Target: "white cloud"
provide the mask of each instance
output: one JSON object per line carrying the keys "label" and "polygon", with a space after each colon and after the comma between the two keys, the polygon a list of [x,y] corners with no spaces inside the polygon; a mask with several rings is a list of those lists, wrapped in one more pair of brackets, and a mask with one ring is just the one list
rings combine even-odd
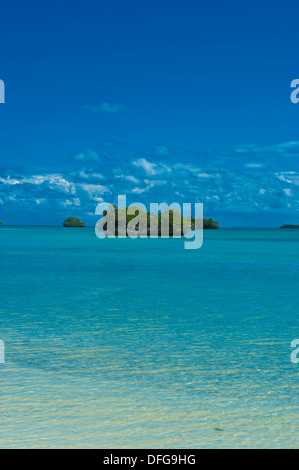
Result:
{"label": "white cloud", "polygon": [[76,185],[81,188],[85,191],[91,196],[93,196],[97,194],[110,193],[112,192],[105,186],[94,184],[80,183]]}
{"label": "white cloud", "polygon": [[74,160],[79,161],[89,161],[96,162],[101,160],[101,158],[100,156],[95,150],[91,149],[84,149],[83,151],[76,153],[73,157]]}
{"label": "white cloud", "polygon": [[104,178],[102,174],[95,172],[85,172],[87,171],[83,168],[84,169],[79,170],[78,175],[78,177],[83,179],[90,180],[100,179],[100,180]]}
{"label": "white cloud", "polygon": [[288,196],[292,196],[292,192],[290,188],[284,188],[283,190],[286,195]]}
{"label": "white cloud", "polygon": [[245,166],[249,168],[261,168],[262,166],[262,164],[254,163],[247,163]]}
{"label": "white cloud", "polygon": [[121,178],[136,184],[139,183],[139,180],[133,176],[131,175],[125,175],[121,174],[123,175],[115,175],[115,178],[119,179]]}
{"label": "white cloud", "polygon": [[293,172],[294,171],[290,171],[288,172],[284,172],[276,173],[276,175],[280,180],[291,184],[298,185],[299,185],[299,173]]}
{"label": "white cloud", "polygon": [[[2,170],[0,178],[0,198],[2,202],[1,211],[13,208],[39,211],[46,209],[52,212],[79,207],[83,215],[93,211],[97,202],[102,202],[103,198],[113,201],[117,194],[139,195],[139,202],[158,201],[167,201],[171,203],[179,197],[188,202],[205,202],[205,211],[212,216],[215,211],[253,212],[257,210],[298,210],[299,186],[298,160],[283,159],[277,151],[279,167],[273,159],[270,165],[263,165],[267,161],[255,155],[240,155],[238,159],[236,153],[210,153],[209,158],[189,155],[190,159],[165,163],[160,161],[143,158],[116,160],[110,165],[103,165],[97,152],[90,149],[91,153],[84,151],[77,161],[88,160],[92,163],[75,166],[71,171],[67,170],[56,172],[35,172],[20,175],[19,171]],[[280,148],[295,149],[297,142],[287,144],[280,144]]]}
{"label": "white cloud", "polygon": [[136,167],[140,167],[141,168],[145,171],[148,176],[152,176],[157,174],[157,165],[148,161],[144,158],[141,158],[137,160],[132,162]]}
{"label": "white cloud", "polygon": [[101,104],[97,105],[84,105],[82,108],[93,113],[101,113],[116,114],[121,112],[125,110],[126,106],[122,104],[114,104],[107,102],[102,102]]}

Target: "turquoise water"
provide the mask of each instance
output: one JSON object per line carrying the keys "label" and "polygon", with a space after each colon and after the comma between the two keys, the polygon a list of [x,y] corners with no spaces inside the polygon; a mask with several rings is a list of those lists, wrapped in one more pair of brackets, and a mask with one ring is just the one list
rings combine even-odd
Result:
{"label": "turquoise water", "polygon": [[299,365],[290,362],[291,340],[299,337],[298,294],[299,267],[298,263],[299,231],[273,229],[221,229],[217,231],[204,231],[204,244],[200,250],[183,250],[183,240],[171,239],[97,239],[92,228],[78,229],[30,227],[0,227],[0,337],[6,345],[6,364],[0,364],[1,402],[0,446],[5,448],[30,447],[182,448],[299,447]]}

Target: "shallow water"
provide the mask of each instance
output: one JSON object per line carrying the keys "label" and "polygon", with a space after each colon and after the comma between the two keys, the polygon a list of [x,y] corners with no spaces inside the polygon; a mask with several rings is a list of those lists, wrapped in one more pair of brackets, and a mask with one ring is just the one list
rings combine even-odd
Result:
{"label": "shallow water", "polygon": [[0,227],[0,336],[6,346],[6,364],[0,364],[1,400],[0,446],[5,448],[24,447],[189,448],[299,447],[299,365],[290,362],[291,340],[299,338],[298,295],[299,273],[299,231],[273,229],[221,229],[217,231],[204,231],[204,244],[200,250],[183,250],[183,240],[169,239],[96,239],[93,228],[73,229],[50,227]]}

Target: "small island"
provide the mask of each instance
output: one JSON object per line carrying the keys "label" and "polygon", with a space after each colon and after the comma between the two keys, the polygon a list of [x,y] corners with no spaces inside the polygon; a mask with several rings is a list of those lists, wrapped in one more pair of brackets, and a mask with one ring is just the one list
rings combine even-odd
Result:
{"label": "small island", "polygon": [[285,225],[281,225],[280,228],[286,229],[284,228],[293,229],[299,229],[299,225],[295,224],[283,224]]}
{"label": "small island", "polygon": [[[128,229],[128,224],[136,217],[136,213],[140,214],[143,213],[147,221],[147,226],[144,233],[142,232],[143,236],[145,235],[150,236],[151,232],[150,229],[151,225],[151,221],[157,225],[157,233],[159,237],[162,236],[162,227],[163,223],[166,224],[162,220],[162,215],[160,211],[158,215],[148,212],[144,213],[139,207],[135,207],[135,215],[127,214],[128,208],[126,208],[119,210],[116,205],[112,206],[114,210],[112,214],[107,218],[107,211],[104,211],[102,215],[106,217],[106,221],[103,227],[103,231],[109,234],[111,230],[117,236],[122,232],[119,232],[119,217],[122,212],[125,212],[124,216],[125,218],[125,232],[122,228],[123,235],[129,236]],[[202,218],[202,229],[214,229],[218,230],[219,226],[218,222],[210,218],[208,219]],[[169,227],[169,235],[171,238],[174,234],[174,211],[169,210],[169,217],[168,221]],[[181,236],[185,235],[184,234],[184,217],[179,214]],[[191,217],[190,229],[195,231],[196,225],[196,219],[193,217]],[[115,225],[113,224],[109,231],[107,226],[107,222],[110,216],[115,221]]]}
{"label": "small island", "polygon": [[62,224],[65,227],[85,227],[85,222],[81,222],[79,218],[77,217],[69,216],[71,217],[67,217]]}

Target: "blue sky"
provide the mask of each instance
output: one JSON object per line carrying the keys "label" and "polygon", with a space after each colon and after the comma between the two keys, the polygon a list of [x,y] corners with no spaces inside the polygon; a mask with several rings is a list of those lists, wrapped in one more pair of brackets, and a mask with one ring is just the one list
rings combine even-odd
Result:
{"label": "blue sky", "polygon": [[227,2],[133,0],[85,1],[23,1],[3,2],[0,33],[1,47],[0,77],[6,84],[6,103],[0,105],[0,219],[3,223],[58,224],[68,215],[78,215],[91,225],[95,223],[94,211],[98,200],[115,202],[118,194],[127,194],[128,202],[204,202],[204,216],[216,218],[222,226],[278,226],[282,223],[299,223],[299,106],[290,102],[290,81],[299,77],[298,62],[298,5],[295,1]]}

